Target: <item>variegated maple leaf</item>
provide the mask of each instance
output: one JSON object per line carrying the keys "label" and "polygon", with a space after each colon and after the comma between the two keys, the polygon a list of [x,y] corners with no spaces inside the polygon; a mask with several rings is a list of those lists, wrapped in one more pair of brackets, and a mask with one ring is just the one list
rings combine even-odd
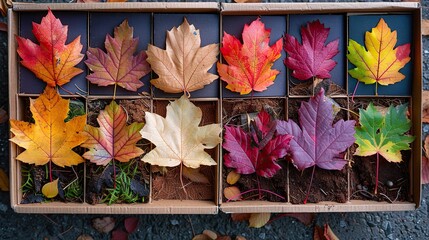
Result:
{"label": "variegated maple leaf", "polygon": [[18,47],[17,52],[22,59],[21,64],[33,72],[37,77],[53,87],[57,85],[61,86],[70,81],[75,76],[83,72],[83,70],[75,67],[83,58],[83,54],[81,54],[82,46],[79,36],[70,43],[65,45],[67,38],[68,26],[63,26],[60,20],[54,16],[50,9],[47,14],[44,18],[43,16],[41,23],[39,24],[33,22],[33,33],[40,45],[37,44],[28,39],[16,36]]}
{"label": "variegated maple leaf", "polygon": [[378,84],[383,85],[393,84],[404,79],[406,76],[398,71],[405,66],[411,59],[409,56],[410,54],[410,43],[395,47],[397,40],[397,32],[390,29],[382,17],[376,27],[370,32],[365,32],[365,45],[367,49],[352,39],[349,40],[348,52],[347,57],[351,63],[357,67],[348,71],[350,75],[360,81],[366,84],[376,84],[376,95]]}
{"label": "variegated maple leaf", "polygon": [[101,126],[98,128],[88,125],[85,126],[85,133],[88,137],[88,140],[81,145],[89,149],[83,156],[85,158],[98,165],[107,165],[112,160],[116,160],[122,162],[127,162],[134,158],[143,154],[143,150],[136,146],[136,143],[142,138],[139,132],[143,128],[143,123],[133,123],[127,127],[127,115],[123,108],[114,101],[112,101],[105,109],[101,111],[97,119],[97,123]]}
{"label": "variegated maple leaf", "polygon": [[93,73],[87,76],[87,79],[92,83],[100,86],[117,85],[131,91],[136,91],[144,84],[139,80],[145,75],[150,72],[150,67],[146,60],[147,56],[144,51],[139,52],[136,56],[133,55],[137,49],[138,43],[138,38],[133,38],[133,28],[129,26],[128,21],[124,20],[114,31],[114,37],[106,35],[105,43],[106,53],[102,50],[98,48],[89,48],[87,55],[88,59],[84,61],[88,67]]}
{"label": "variegated maple leaf", "polygon": [[228,82],[226,88],[241,94],[247,94],[253,91],[262,91],[266,90],[268,86],[272,85],[279,71],[271,68],[275,61],[280,57],[283,44],[281,38],[273,45],[269,47],[271,29],[265,29],[265,26],[259,18],[249,25],[245,24],[242,35],[243,44],[235,37],[225,32],[223,38],[222,43],[221,52],[225,60],[229,65],[220,63],[217,64],[218,73],[223,81]]}
{"label": "variegated maple leaf", "polygon": [[200,48],[201,40],[199,30],[195,29],[194,25],[190,25],[185,17],[183,22],[179,27],[175,27],[167,32],[166,51],[150,44],[147,52],[148,56],[148,60],[153,70],[159,77],[150,81],[154,86],[168,93],[188,93],[200,89],[214,81],[219,76],[207,72],[217,60],[218,50],[218,44],[210,44]]}

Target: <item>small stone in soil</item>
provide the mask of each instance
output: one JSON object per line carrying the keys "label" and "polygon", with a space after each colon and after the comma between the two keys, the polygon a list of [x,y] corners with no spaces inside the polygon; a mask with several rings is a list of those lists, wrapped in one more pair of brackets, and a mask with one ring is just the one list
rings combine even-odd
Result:
{"label": "small stone in soil", "polygon": [[387,181],[386,184],[386,186],[390,188],[394,186],[392,185],[394,185],[392,181]]}
{"label": "small stone in soil", "polygon": [[173,220],[170,220],[170,223],[174,226],[179,225],[179,221],[175,219],[171,219]]}
{"label": "small stone in soil", "polygon": [[266,238],[266,234],[264,233],[260,233],[259,235],[259,239],[265,239]]}
{"label": "small stone in soil", "polygon": [[347,227],[347,225],[346,221],[342,220],[340,222],[340,227],[343,228]]}

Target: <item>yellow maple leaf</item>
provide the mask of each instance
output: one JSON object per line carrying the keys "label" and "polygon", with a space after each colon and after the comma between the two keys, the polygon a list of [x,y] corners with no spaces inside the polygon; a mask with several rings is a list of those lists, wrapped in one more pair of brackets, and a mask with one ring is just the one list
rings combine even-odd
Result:
{"label": "yellow maple leaf", "polygon": [[349,40],[348,52],[347,57],[351,63],[355,65],[356,68],[349,70],[350,75],[360,81],[366,84],[376,84],[376,95],[377,93],[377,84],[384,85],[394,84],[404,79],[406,76],[398,71],[405,66],[410,60],[410,43],[395,47],[397,40],[397,32],[390,29],[382,17],[376,27],[370,32],[366,32],[365,37],[365,45],[367,49],[352,39]]}
{"label": "yellow maple leaf", "polygon": [[15,136],[9,140],[22,147],[27,149],[16,157],[16,159],[26,163],[39,165],[43,165],[51,161],[60,167],[76,165],[84,161],[82,157],[71,149],[78,146],[86,140],[86,136],[82,133],[86,122],[86,115],[78,116],[67,122],[64,121],[67,117],[69,109],[69,100],[62,99],[54,88],[47,86],[42,94],[36,99],[30,101],[30,107],[35,123],[31,123],[17,120],[10,120],[11,131]]}
{"label": "yellow maple leaf", "polygon": [[200,47],[201,41],[199,30],[195,29],[194,25],[190,25],[186,19],[179,27],[175,27],[171,30],[167,32],[166,51],[155,46],[149,44],[147,52],[148,57],[146,61],[150,63],[152,70],[160,77],[150,81],[156,87],[168,93],[178,93],[182,92],[187,93],[200,89],[214,81],[219,76],[207,72],[217,60],[218,50],[218,44],[210,44],[204,47]]}
{"label": "yellow maple leaf", "polygon": [[165,118],[153,113],[146,112],[145,115],[146,124],[140,132],[143,138],[147,139],[153,143],[156,147],[142,158],[143,161],[155,165],[169,167],[174,167],[183,163],[184,167],[197,168],[201,165],[216,165],[216,163],[204,149],[210,149],[216,147],[221,141],[219,135],[222,130],[219,124],[212,124],[199,127],[202,117],[202,113],[201,109],[192,104],[184,94],[181,98],[171,103],[167,107],[167,114]]}

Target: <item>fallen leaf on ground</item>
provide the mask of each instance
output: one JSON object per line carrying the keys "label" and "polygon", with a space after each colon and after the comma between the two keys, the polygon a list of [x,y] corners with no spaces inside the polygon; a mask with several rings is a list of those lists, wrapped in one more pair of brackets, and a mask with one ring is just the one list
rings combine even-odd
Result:
{"label": "fallen leaf on ground", "polygon": [[79,236],[78,237],[76,240],[93,240],[93,237],[87,234],[83,234]]}
{"label": "fallen leaf on ground", "polygon": [[45,197],[49,198],[53,198],[58,195],[59,191],[58,184],[59,179],[57,179],[51,182],[46,183],[42,188],[42,193]]}
{"label": "fallen leaf on ground", "polygon": [[231,240],[231,237],[229,236],[220,236],[215,239],[217,240]]}
{"label": "fallen leaf on ground", "polygon": [[116,221],[115,220],[113,217],[102,217],[100,218],[96,218],[92,220],[92,225],[94,229],[101,233],[108,233],[112,231],[114,229]]}
{"label": "fallen leaf on ground", "polygon": [[8,31],[8,27],[7,23],[1,22],[0,23],[0,31],[7,32]]}
{"label": "fallen leaf on ground", "polygon": [[209,230],[208,231],[207,229],[203,231],[203,235],[204,234],[210,238],[210,239],[214,240],[218,239],[218,234],[213,231]]}
{"label": "fallen leaf on ground", "polygon": [[9,118],[7,112],[2,108],[0,108],[0,124],[6,122],[8,119]]}
{"label": "fallen leaf on ground", "polygon": [[427,123],[429,123],[429,91],[423,90],[422,95],[422,106],[423,110],[422,115],[422,122]]}
{"label": "fallen leaf on ground", "polygon": [[426,136],[425,140],[424,141],[424,154],[422,157],[422,177],[421,175],[422,180],[422,184],[428,184],[429,182],[429,158],[428,160],[429,152],[429,136]]}
{"label": "fallen leaf on ground", "polygon": [[201,173],[199,168],[194,169],[194,168],[183,167],[183,176],[187,178],[191,181],[197,183],[209,184],[210,183],[208,178],[203,174]]}
{"label": "fallen leaf on ground", "polygon": [[1,191],[5,191],[6,192],[10,190],[9,187],[9,179],[7,175],[4,171],[4,170],[0,168],[0,189]]}
{"label": "fallen leaf on ground", "polygon": [[153,143],[156,147],[143,157],[142,161],[155,165],[169,167],[174,167],[182,164],[187,167],[192,168],[197,168],[201,165],[207,165],[209,166],[218,164],[212,158],[204,149],[210,149],[216,147],[221,141],[220,134],[222,130],[219,124],[211,124],[199,127],[202,117],[202,113],[201,109],[197,107],[184,95],[179,99],[170,103],[167,107],[165,118],[154,113],[146,112],[145,115],[146,124],[140,132],[142,137]]}
{"label": "fallen leaf on ground", "polygon": [[88,138],[82,133],[86,122],[86,115],[77,116],[67,122],[64,122],[69,111],[69,100],[62,99],[54,88],[47,86],[44,92],[36,100],[30,99],[30,110],[35,123],[31,123],[15,120],[10,120],[11,132],[15,135],[10,140],[26,150],[17,156],[16,159],[29,164],[43,165],[51,161],[58,166],[62,167],[76,165],[84,161],[82,157],[71,149],[84,142]]}
{"label": "fallen leaf on ground", "polygon": [[236,236],[235,240],[246,240],[246,238],[242,236]]}
{"label": "fallen leaf on ground", "polygon": [[135,145],[142,138],[139,132],[143,128],[143,123],[133,123],[127,126],[127,114],[124,109],[113,100],[105,109],[100,112],[97,118],[97,121],[100,127],[99,128],[88,125],[85,126],[85,133],[88,139],[81,146],[89,149],[90,150],[84,153],[83,157],[98,165],[107,165],[110,161],[115,160],[122,162],[127,162],[136,157],[140,156],[145,152]]}
{"label": "fallen leaf on ground", "polygon": [[327,39],[331,28],[327,28],[318,20],[312,22],[308,22],[306,26],[301,26],[301,32],[302,44],[299,43],[298,39],[291,35],[287,34],[285,36],[285,41],[284,48],[288,55],[284,62],[287,67],[292,70],[292,76],[300,80],[306,80],[312,78],[318,78],[322,79],[331,78],[330,72],[337,64],[332,58],[339,53],[338,46],[340,41],[337,39],[325,45]]}
{"label": "fallen leaf on ground", "polygon": [[271,29],[266,29],[264,23],[258,18],[249,25],[245,24],[242,35],[243,44],[235,37],[225,32],[222,41],[221,53],[227,64],[217,63],[218,72],[222,80],[227,83],[226,88],[234,92],[238,92],[241,94],[247,94],[253,91],[257,91],[261,92],[267,89],[267,87],[273,84],[276,77],[280,72],[271,68],[276,60],[280,58],[283,45],[282,38],[270,47],[269,45]]}
{"label": "fallen leaf on ground", "polygon": [[210,44],[201,48],[201,40],[199,30],[195,29],[194,25],[188,23],[186,17],[183,22],[179,27],[175,27],[167,31],[166,50],[161,49],[153,45],[149,44],[147,53],[148,57],[147,61],[149,62],[153,70],[159,77],[150,81],[156,87],[168,93],[178,93],[182,92],[188,94],[193,91],[200,89],[214,81],[219,76],[207,72],[217,60],[218,53],[218,44]]}
{"label": "fallen leaf on ground", "polygon": [[228,187],[224,188],[223,192],[226,199],[233,201],[236,201],[241,200],[241,195],[240,197],[241,191],[235,186],[230,186],[232,187]]}
{"label": "fallen leaf on ground", "polygon": [[411,59],[409,56],[410,54],[410,43],[395,47],[397,40],[397,32],[390,29],[382,17],[376,27],[370,32],[366,32],[365,37],[365,45],[367,49],[352,39],[349,40],[348,52],[347,57],[351,63],[355,65],[354,69],[349,70],[349,74],[354,78],[366,84],[376,84],[376,95],[377,93],[377,84],[383,85],[387,85],[402,81],[406,76],[399,72]]}
{"label": "fallen leaf on ground", "polygon": [[128,240],[128,236],[129,234],[123,230],[121,229],[117,229],[113,231],[112,232],[111,240]]}
{"label": "fallen leaf on ground", "polygon": [[228,184],[233,185],[240,179],[241,175],[238,173],[234,171],[230,171],[227,176],[227,179],[226,180]]}
{"label": "fallen leaf on ground", "polygon": [[425,36],[429,35],[429,20],[427,19],[422,19],[421,32],[423,36]]}
{"label": "fallen leaf on ground", "polygon": [[114,38],[108,34],[106,35],[105,44],[106,52],[99,48],[88,48],[87,55],[88,59],[84,62],[92,72],[86,78],[92,83],[100,86],[117,85],[130,91],[138,91],[136,90],[145,84],[139,80],[144,76],[150,72],[150,66],[146,60],[147,56],[144,50],[134,56],[138,45],[138,38],[133,38],[133,27],[130,27],[127,20],[124,20],[119,26],[114,29]]}
{"label": "fallen leaf on ground", "polygon": [[84,55],[81,52],[83,46],[80,42],[80,35],[70,43],[66,45],[68,30],[68,26],[63,26],[60,20],[53,15],[49,8],[47,16],[43,17],[40,24],[33,23],[33,34],[40,44],[33,43],[31,40],[17,36],[18,47],[17,52],[22,59],[21,64],[33,72],[37,77],[45,82],[52,87],[61,86],[70,81],[75,76],[83,72],[83,70],[75,67],[83,58]]}
{"label": "fallen leaf on ground", "polygon": [[232,213],[231,215],[231,219],[235,222],[248,221],[251,215],[250,213]]}
{"label": "fallen leaf on ground", "polygon": [[249,219],[249,227],[257,228],[261,228],[262,227],[266,224],[267,224],[271,216],[271,214],[269,213],[252,213]]}
{"label": "fallen leaf on ground", "polygon": [[135,217],[129,217],[124,219],[124,226],[127,232],[129,233],[133,233],[137,229],[139,221],[139,218]]}
{"label": "fallen leaf on ground", "polygon": [[195,235],[192,239],[193,240],[212,240],[210,237],[204,234],[197,234],[199,235]]}
{"label": "fallen leaf on ground", "polygon": [[292,217],[298,220],[305,225],[308,226],[312,224],[314,220],[315,216],[315,214],[313,213],[286,213],[285,216]]}

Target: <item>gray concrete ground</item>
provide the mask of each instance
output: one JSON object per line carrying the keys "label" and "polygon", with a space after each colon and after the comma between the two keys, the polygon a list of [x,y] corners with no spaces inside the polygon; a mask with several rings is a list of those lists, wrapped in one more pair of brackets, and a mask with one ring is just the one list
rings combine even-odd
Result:
{"label": "gray concrete ground", "polygon": [[[139,215],[140,222],[138,231],[129,237],[132,239],[192,239],[193,232],[200,233],[205,229],[210,229],[223,234],[234,235],[241,235],[249,239],[312,239],[313,226],[307,227],[292,218],[285,217],[259,229],[249,229],[245,223],[233,223],[228,215],[220,213],[219,215]],[[408,212],[356,213],[323,213],[317,215],[315,223],[321,225],[327,222],[340,239],[429,239],[429,186],[424,186],[421,207],[415,211]],[[0,239],[75,239],[80,235],[84,233],[91,235],[95,239],[109,239],[108,234],[99,234],[91,226],[91,219],[97,216],[91,215],[39,215],[15,214],[9,206],[9,193],[0,192]],[[8,93],[7,88],[7,34],[0,31],[0,106],[7,108]],[[0,167],[8,170],[8,143],[7,139],[9,134],[8,126],[4,124],[0,127]],[[428,37],[424,37],[424,83],[425,89],[429,89],[429,73],[428,69],[429,45]],[[429,0],[422,1],[424,18],[428,19]],[[127,216],[113,216],[119,220]],[[429,132],[429,127],[425,126],[424,133]],[[7,19],[0,19],[1,22]]]}

